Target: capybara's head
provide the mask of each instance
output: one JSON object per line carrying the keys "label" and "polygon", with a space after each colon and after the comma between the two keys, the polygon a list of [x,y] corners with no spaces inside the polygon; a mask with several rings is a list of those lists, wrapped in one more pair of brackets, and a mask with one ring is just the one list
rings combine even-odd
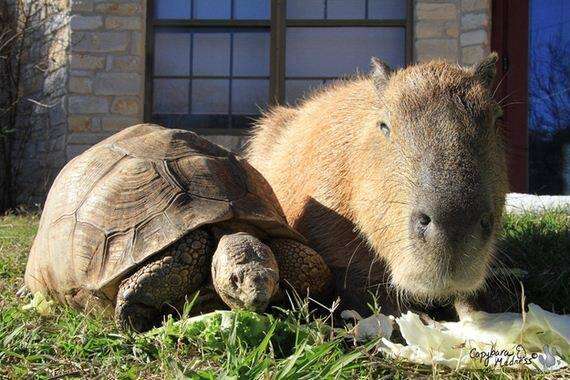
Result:
{"label": "capybara's head", "polygon": [[[369,169],[363,181],[369,200],[373,191],[382,192],[384,200],[379,207],[371,206],[366,212],[379,214],[368,219],[368,238],[389,266],[392,283],[399,289],[419,299],[436,299],[473,292],[483,285],[493,256],[497,228],[500,222],[507,186],[505,155],[501,140],[501,132],[495,124],[501,112],[499,105],[494,101],[491,85],[495,75],[496,54],[492,54],[474,67],[462,67],[441,61],[435,61],[394,71],[377,59],[373,59],[371,77],[378,94],[379,108],[374,120],[376,132],[368,133],[366,150],[378,156],[365,155]],[[375,217],[378,228],[388,221],[392,224],[376,240],[371,230]],[[374,175],[375,165],[383,165],[380,175]]]}

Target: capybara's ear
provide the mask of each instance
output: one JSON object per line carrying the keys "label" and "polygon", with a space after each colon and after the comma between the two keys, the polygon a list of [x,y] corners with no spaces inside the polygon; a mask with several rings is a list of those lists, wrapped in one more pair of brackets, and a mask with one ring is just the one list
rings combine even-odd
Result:
{"label": "capybara's ear", "polygon": [[371,57],[371,75],[376,86],[378,90],[383,90],[386,84],[392,73],[392,69],[383,61],[376,57]]}
{"label": "capybara's ear", "polygon": [[495,77],[496,73],[496,64],[498,60],[498,55],[496,52],[492,52],[485,58],[477,64],[472,68],[475,78],[482,82],[486,87],[490,87]]}

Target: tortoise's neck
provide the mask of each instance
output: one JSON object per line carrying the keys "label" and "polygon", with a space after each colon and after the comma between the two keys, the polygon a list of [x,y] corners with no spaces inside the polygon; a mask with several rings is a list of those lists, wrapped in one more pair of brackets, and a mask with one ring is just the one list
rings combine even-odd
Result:
{"label": "tortoise's neck", "polygon": [[237,233],[241,232],[249,234],[255,236],[259,238],[263,238],[265,234],[259,229],[254,226],[247,223],[236,221],[225,221],[210,226],[210,231],[213,236],[218,240],[225,235]]}

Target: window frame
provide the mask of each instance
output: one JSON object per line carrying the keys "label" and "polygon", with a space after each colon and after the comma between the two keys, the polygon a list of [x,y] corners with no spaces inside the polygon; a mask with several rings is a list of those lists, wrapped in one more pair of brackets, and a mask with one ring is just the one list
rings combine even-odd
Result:
{"label": "window frame", "polygon": [[[258,28],[268,30],[270,35],[269,92],[269,105],[273,106],[285,103],[285,53],[286,49],[285,44],[287,27],[394,27],[403,28],[405,32],[405,64],[409,65],[413,60],[413,0],[406,0],[406,19],[400,19],[286,19],[286,0],[270,0],[270,18],[266,20],[246,20],[224,19],[191,20],[182,19],[154,20],[154,0],[147,0],[146,25],[145,64],[144,122],[152,122],[154,56],[154,36],[155,28],[163,27],[198,28]],[[214,126],[210,128],[196,128],[192,130],[201,134],[212,134],[243,135],[249,131],[245,128],[231,128]],[[368,6],[369,0],[365,0],[366,14],[368,14]]]}

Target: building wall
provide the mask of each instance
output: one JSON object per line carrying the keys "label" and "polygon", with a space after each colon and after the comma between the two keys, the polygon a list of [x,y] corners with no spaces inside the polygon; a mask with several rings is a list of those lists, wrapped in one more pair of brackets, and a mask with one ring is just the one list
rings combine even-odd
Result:
{"label": "building wall", "polygon": [[146,0],[70,0],[70,36],[68,96],[68,135],[66,153],[68,160],[72,158],[106,137],[128,126],[142,122],[143,118],[144,84],[144,57],[146,4]]}
{"label": "building wall", "polygon": [[[19,103],[14,135],[15,139],[12,148],[12,175],[14,179],[15,193],[11,195],[17,203],[33,204],[42,202],[48,189],[61,168],[66,162],[67,114],[66,110],[67,94],[66,84],[68,76],[67,65],[67,54],[69,46],[69,26],[66,0],[51,1],[47,7],[38,1],[28,0],[19,5],[27,8],[27,14],[33,15],[29,30],[23,44],[25,52],[20,85],[22,99]],[[25,15],[19,15],[20,21]]]}
{"label": "building wall", "polygon": [[470,65],[477,62],[488,54],[490,50],[490,12],[491,0],[416,0],[414,8],[414,37],[415,41],[414,52],[415,60],[419,62],[435,58],[444,58],[451,62],[456,62],[466,65]]}
{"label": "building wall", "polygon": [[[144,49],[146,0],[106,0],[71,0],[71,32],[69,92],[68,110],[69,136],[67,143],[67,155],[69,159],[83,151],[93,144],[122,128],[142,121],[144,102]],[[441,57],[453,62],[471,64],[484,57],[489,51],[490,0],[416,0],[414,8],[414,55],[416,62]],[[205,136],[229,148],[239,149],[243,137],[227,136]]]}
{"label": "building wall", "polygon": [[[143,121],[144,104],[146,0],[58,0],[68,8],[62,18],[54,18],[53,33],[59,33],[68,43],[57,53],[57,64],[49,71],[41,85],[56,88],[59,98],[53,99],[57,105],[48,112],[54,117],[49,121],[41,117],[36,118],[35,134],[23,170],[22,193],[21,200],[28,204],[29,200],[40,201],[49,188],[57,171],[68,161],[102,139],[126,127]],[[414,0],[414,60],[419,62],[439,57],[463,64],[473,64],[488,54],[490,34],[490,0]],[[222,135],[205,137],[231,149],[239,150],[244,140],[241,136]],[[31,185],[40,182],[41,186]]]}

